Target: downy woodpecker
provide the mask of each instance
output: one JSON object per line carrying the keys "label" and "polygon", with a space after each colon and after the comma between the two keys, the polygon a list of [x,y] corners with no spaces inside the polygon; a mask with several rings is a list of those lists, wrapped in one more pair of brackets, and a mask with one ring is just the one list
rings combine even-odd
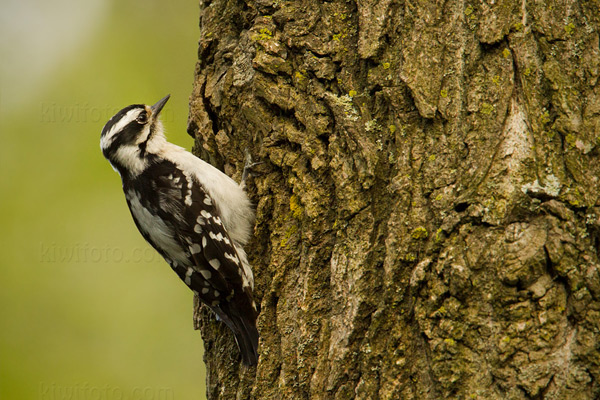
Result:
{"label": "downy woodpecker", "polygon": [[180,147],[167,142],[159,115],[169,98],[168,95],[152,106],[136,104],[123,108],[107,122],[102,131],[100,143],[103,154],[121,177],[125,197],[135,224],[144,238],[167,262],[180,278],[232,331],[239,347],[244,365],[253,365],[257,363],[258,332],[256,326],[257,308],[253,298],[253,274],[243,247],[249,241],[254,219],[254,212],[243,187],[221,171]]}

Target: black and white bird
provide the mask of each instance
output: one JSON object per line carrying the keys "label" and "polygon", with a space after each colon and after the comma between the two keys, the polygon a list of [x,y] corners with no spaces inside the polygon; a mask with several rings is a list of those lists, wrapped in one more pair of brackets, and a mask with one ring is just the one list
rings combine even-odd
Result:
{"label": "black and white bird", "polygon": [[170,96],[168,95],[152,106],[136,104],[124,108],[111,118],[103,128],[100,143],[103,154],[121,177],[126,200],[135,224],[142,235],[160,254],[185,283],[233,332],[241,353],[243,364],[252,365],[257,363],[258,332],[256,326],[257,308],[253,298],[254,278],[243,247],[249,240],[254,219],[253,209],[243,187],[221,171],[178,146],[167,142],[159,115]]}

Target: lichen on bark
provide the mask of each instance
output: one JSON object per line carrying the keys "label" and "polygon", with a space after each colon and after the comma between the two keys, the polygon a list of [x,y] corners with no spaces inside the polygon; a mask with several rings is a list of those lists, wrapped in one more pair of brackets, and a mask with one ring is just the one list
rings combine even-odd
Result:
{"label": "lichen on bark", "polygon": [[592,1],[410,1],[215,0],[201,2],[199,55],[190,107],[189,133],[196,138],[196,153],[238,179],[247,149],[260,165],[248,188],[257,210],[256,232],[248,250],[256,279],[256,294],[260,302],[260,360],[257,368],[241,368],[233,337],[205,309],[196,314],[206,347],[209,399],[428,399],[451,398],[488,399],[592,399],[600,397],[600,281],[598,247],[600,238],[599,169],[600,120],[598,4]]}

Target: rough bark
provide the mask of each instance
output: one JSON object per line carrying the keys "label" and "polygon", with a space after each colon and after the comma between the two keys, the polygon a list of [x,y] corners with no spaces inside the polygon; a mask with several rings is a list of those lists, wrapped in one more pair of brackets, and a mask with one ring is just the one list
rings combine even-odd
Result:
{"label": "rough bark", "polygon": [[257,210],[255,237],[248,249],[256,278],[256,293],[263,310],[259,318],[260,358],[257,368],[243,369],[232,335],[207,310],[200,310],[197,319],[206,345],[208,399],[592,399],[600,397],[600,276],[599,272],[600,208],[600,100],[599,1],[475,1],[215,0],[201,2],[199,55],[190,109],[189,133],[196,138],[196,153],[239,179],[246,148],[256,161],[264,161],[248,188]]}

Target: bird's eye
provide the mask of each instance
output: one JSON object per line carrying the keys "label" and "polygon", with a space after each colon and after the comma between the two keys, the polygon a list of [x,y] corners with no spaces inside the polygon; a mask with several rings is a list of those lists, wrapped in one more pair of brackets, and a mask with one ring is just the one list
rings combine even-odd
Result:
{"label": "bird's eye", "polygon": [[147,114],[144,110],[144,112],[140,113],[136,120],[137,122],[141,124],[145,124],[147,121]]}

